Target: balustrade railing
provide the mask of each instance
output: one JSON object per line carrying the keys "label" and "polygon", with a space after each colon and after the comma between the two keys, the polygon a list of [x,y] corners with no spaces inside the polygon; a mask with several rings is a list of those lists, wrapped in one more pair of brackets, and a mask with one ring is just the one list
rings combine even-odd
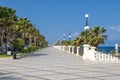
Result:
{"label": "balustrade railing", "polygon": [[88,45],[84,45],[83,47],[77,46],[77,47],[69,45],[70,46],[53,46],[58,49],[67,52],[65,53],[70,53],[76,55],[76,56],[80,56],[84,59],[87,59],[95,61],[118,61],[118,57],[112,56],[111,54],[107,54],[100,52],[96,51],[95,48],[96,47],[92,47]]}
{"label": "balustrade railing", "polygon": [[53,47],[66,52],[66,53],[70,53],[75,55],[78,56],[82,56],[83,54],[83,48],[79,46],[75,47],[75,46],[68,45],[70,46],[53,46]]}
{"label": "balustrade railing", "polygon": [[97,60],[101,61],[99,60],[112,61],[118,61],[118,57],[116,57],[110,54],[106,54],[101,52],[95,51],[95,56],[96,60]]}

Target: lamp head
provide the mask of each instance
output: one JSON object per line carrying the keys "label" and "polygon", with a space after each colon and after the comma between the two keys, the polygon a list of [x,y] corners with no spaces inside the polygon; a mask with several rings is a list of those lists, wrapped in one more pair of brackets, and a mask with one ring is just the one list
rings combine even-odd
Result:
{"label": "lamp head", "polygon": [[89,26],[85,26],[84,29],[85,30],[89,30]]}
{"label": "lamp head", "polygon": [[87,14],[85,14],[85,18],[88,18],[90,16]]}

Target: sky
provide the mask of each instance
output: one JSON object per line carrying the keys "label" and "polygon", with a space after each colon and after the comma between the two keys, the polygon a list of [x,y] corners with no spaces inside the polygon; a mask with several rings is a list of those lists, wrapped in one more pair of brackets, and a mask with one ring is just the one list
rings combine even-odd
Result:
{"label": "sky", "polygon": [[84,30],[86,18],[85,20],[85,14],[89,14],[88,23],[91,29],[92,28],[95,26],[98,26],[103,27],[107,30],[105,34],[107,35],[107,40],[106,40],[104,45],[101,46],[114,46],[117,42],[120,46],[120,4],[120,0],[0,0],[0,6],[6,6],[12,8],[16,10],[16,15],[20,17],[27,17],[35,26],[36,24],[36,28],[39,29],[41,34],[45,36],[46,40],[51,44],[57,41],[58,40],[63,39],[63,38],[67,40],[68,38],[69,32],[71,32],[72,38],[73,39],[75,39],[78,35],[79,37],[80,32]]}

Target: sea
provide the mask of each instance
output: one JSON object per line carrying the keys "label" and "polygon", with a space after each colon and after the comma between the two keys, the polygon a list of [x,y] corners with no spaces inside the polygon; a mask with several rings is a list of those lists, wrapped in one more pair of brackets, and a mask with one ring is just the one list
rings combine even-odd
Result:
{"label": "sea", "polygon": [[[115,47],[107,47],[103,46],[105,47],[101,46],[103,47],[98,47],[98,51],[103,52],[107,54],[108,54],[112,51],[115,51]],[[120,54],[120,46],[118,49],[118,53]]]}

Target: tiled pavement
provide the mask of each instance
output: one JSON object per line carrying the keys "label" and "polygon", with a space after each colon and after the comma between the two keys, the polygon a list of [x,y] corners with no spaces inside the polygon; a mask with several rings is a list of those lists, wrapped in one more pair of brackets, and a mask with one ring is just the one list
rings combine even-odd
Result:
{"label": "tiled pavement", "polygon": [[92,61],[83,60],[80,58],[64,52],[58,50],[51,47],[44,49],[34,53],[35,54],[32,54],[23,58],[17,60],[9,59],[0,59],[0,80],[120,80],[120,62],[90,62]]}

